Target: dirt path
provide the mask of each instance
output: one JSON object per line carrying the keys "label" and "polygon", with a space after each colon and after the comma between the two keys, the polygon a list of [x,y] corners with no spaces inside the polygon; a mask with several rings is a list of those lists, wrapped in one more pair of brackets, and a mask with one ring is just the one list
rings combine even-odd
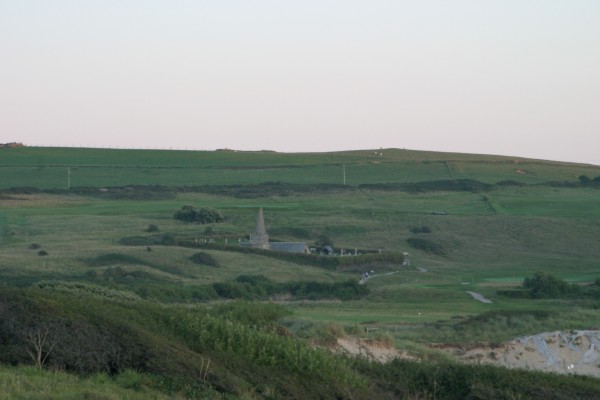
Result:
{"label": "dirt path", "polygon": [[394,274],[399,273],[399,271],[393,271],[387,273],[381,274],[374,275],[376,274],[371,274],[366,277],[362,277],[360,281],[359,280],[359,284],[364,285],[369,279],[377,277],[386,276]]}

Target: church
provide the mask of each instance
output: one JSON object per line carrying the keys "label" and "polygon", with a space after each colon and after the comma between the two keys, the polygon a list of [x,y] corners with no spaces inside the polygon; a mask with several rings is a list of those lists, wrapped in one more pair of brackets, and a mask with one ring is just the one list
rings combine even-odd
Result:
{"label": "church", "polygon": [[250,236],[250,240],[247,242],[241,242],[241,245],[256,248],[281,252],[302,253],[310,253],[308,246],[302,242],[270,242],[268,234],[265,226],[263,209],[260,207],[256,221],[256,225],[254,231]]}

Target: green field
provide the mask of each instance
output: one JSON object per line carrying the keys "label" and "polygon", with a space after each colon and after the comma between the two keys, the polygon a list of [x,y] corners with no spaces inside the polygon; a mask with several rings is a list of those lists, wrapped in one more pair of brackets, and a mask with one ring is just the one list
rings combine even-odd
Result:
{"label": "green field", "polygon": [[[391,149],[356,152],[297,154],[221,151],[216,152],[30,148],[0,149],[0,267],[3,287],[30,288],[44,282],[65,283],[83,282],[159,303],[200,311],[224,301],[193,296],[216,284],[232,282],[243,275],[261,275],[274,283],[309,282],[332,284],[359,279],[364,270],[373,270],[375,276],[366,283],[370,293],[357,299],[273,297],[291,312],[284,325],[300,337],[311,334],[292,327],[334,323],[346,331],[368,336],[373,329],[390,337],[398,347],[413,351],[429,343],[495,341],[543,331],[600,327],[599,302],[578,303],[567,299],[519,299],[500,296],[497,291],[518,288],[524,279],[541,270],[565,280],[587,286],[600,276],[600,192],[597,186],[580,186],[578,176],[600,177],[600,167],[495,156],[421,152]],[[304,265],[263,254],[239,253],[238,241],[250,234],[262,206],[271,240],[306,242],[310,247],[323,234],[332,240],[335,248],[351,254],[357,252],[409,253],[410,266],[386,263],[335,269]],[[413,191],[391,186],[378,188],[360,185],[440,181],[466,178],[491,185],[484,190],[435,190]],[[209,226],[189,224],[173,219],[173,213],[185,205],[216,208],[224,214],[226,222]],[[501,326],[494,320],[457,331],[457,323],[490,313],[524,313],[523,324]],[[202,189],[186,190],[182,187],[229,186],[253,191],[248,197]],[[198,249],[176,245],[178,240],[210,240],[221,247]],[[219,267],[199,265],[190,258],[200,250],[217,260]],[[133,196],[107,196],[114,187],[132,187]],[[407,239],[420,239],[435,247],[436,251],[411,247]],[[474,300],[466,291],[479,292],[494,302],[488,305]],[[264,183],[295,184],[283,194]],[[526,317],[540,310],[552,312],[544,320]],[[127,245],[127,238],[141,238],[149,244]],[[516,181],[522,185],[493,185],[503,181]],[[148,232],[149,225],[156,225],[156,233]],[[81,188],[103,188],[87,193]],[[4,377],[16,372],[3,369]]]}

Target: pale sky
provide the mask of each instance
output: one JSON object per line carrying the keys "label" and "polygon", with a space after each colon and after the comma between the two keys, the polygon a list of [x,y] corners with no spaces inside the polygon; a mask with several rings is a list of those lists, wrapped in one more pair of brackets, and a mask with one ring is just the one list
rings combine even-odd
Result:
{"label": "pale sky", "polygon": [[245,0],[0,0],[0,143],[16,141],[30,145],[147,148],[270,150],[293,152],[393,148],[497,154],[600,164],[600,0]]}

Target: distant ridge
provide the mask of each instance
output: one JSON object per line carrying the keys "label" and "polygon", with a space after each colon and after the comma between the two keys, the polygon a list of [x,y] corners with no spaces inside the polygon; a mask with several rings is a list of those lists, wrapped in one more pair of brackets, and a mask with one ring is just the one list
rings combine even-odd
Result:
{"label": "distant ridge", "polygon": [[[596,177],[600,175],[600,166],[505,156],[398,149],[378,149],[315,153],[283,153],[267,151],[221,151],[104,149],[91,148],[40,147],[4,148],[0,160],[0,189],[27,187],[43,189],[58,189],[82,187],[120,187],[130,185],[157,185],[168,187],[240,185],[245,187],[268,184],[319,185],[345,185],[352,186],[384,184],[388,185],[447,180],[463,181],[469,180],[487,184],[495,184],[502,181],[532,184],[551,182],[578,182],[580,176]],[[252,188],[239,195],[252,196]]]}
{"label": "distant ridge", "polygon": [[[34,150],[37,156],[41,152],[112,152],[121,153],[130,152],[187,154],[218,154],[232,156],[239,155],[272,156],[311,156],[315,157],[328,155],[351,156],[362,156],[372,158],[381,157],[382,161],[391,159],[398,160],[439,161],[473,161],[485,162],[496,161],[531,162],[576,165],[588,165],[600,168],[600,165],[583,162],[564,161],[508,155],[500,155],[481,153],[448,152],[427,150],[419,150],[399,148],[386,148],[372,149],[307,152],[283,152],[265,149],[257,150],[241,150],[225,148],[214,149],[176,148],[136,148],[69,146],[31,146],[15,142],[4,144],[0,144],[0,148],[25,148],[29,150]],[[23,153],[24,156],[31,153]]]}

